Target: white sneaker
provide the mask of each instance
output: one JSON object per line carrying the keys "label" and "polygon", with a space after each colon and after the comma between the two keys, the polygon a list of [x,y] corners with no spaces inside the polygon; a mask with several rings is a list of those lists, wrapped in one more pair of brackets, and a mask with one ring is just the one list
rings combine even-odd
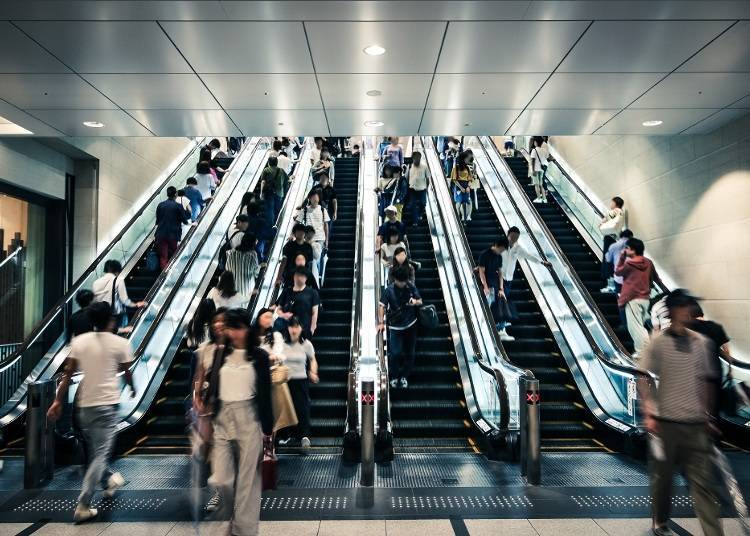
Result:
{"label": "white sneaker", "polygon": [[396,389],[398,386],[398,380],[396,379],[392,379],[389,383],[391,388]]}
{"label": "white sneaker", "polygon": [[311,445],[311,442],[309,438],[307,437],[303,437],[301,440],[301,448],[307,450],[305,449],[309,449]]}
{"label": "white sneaker", "polygon": [[403,376],[400,380],[400,386],[403,388],[408,388],[408,382],[406,378],[404,377]]}
{"label": "white sneaker", "polygon": [[111,474],[107,482],[107,487],[102,493],[103,496],[109,498],[113,497],[119,488],[120,489],[125,484],[125,480],[123,476],[118,472]]}
{"label": "white sneaker", "polygon": [[517,340],[512,336],[507,333],[506,330],[500,330],[499,333],[501,341],[511,342]]}
{"label": "white sneaker", "polygon": [[91,519],[98,515],[98,511],[97,509],[84,506],[82,504],[78,504],[74,512],[74,523],[77,524],[82,523]]}
{"label": "white sneaker", "polygon": [[608,286],[601,289],[600,290],[601,293],[614,293],[617,291],[613,288]]}
{"label": "white sneaker", "polygon": [[506,328],[513,325],[512,324],[511,322],[510,322],[505,322],[505,324]]}
{"label": "white sneaker", "polygon": [[219,509],[219,506],[221,506],[221,495],[218,490],[216,490],[206,504],[206,512],[214,512]]}
{"label": "white sneaker", "polygon": [[538,197],[533,200],[533,203],[539,204],[544,203],[544,200],[540,197]]}
{"label": "white sneaker", "polygon": [[467,217],[466,221],[472,221],[472,218],[471,217]]}

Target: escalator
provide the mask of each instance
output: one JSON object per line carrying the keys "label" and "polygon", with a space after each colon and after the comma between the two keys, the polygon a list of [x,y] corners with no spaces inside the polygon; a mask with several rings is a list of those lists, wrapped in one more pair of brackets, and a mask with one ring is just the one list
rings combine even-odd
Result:
{"label": "escalator", "polygon": [[[617,295],[613,293],[603,293],[599,291],[604,285],[601,275],[601,259],[595,255],[567,214],[552,195],[548,195],[546,204],[534,204],[536,209],[555,238],[560,247],[612,329],[628,351],[633,352],[633,344],[625,326],[620,321],[617,304]],[[522,186],[524,191],[531,201],[537,196],[528,174],[528,162],[523,156],[513,156],[505,159],[513,173]]]}
{"label": "escalator", "polygon": [[[542,448],[546,450],[603,450],[602,444],[596,440],[593,426],[580,394],[551,331],[546,321],[522,270],[518,264],[514,275],[513,286],[509,298],[515,303],[519,317],[507,330],[516,340],[503,342],[504,347],[513,363],[521,368],[531,370],[540,383],[542,395],[541,418],[541,432]],[[472,221],[463,224],[476,265],[480,254],[498,237],[505,234],[483,188],[477,191],[479,208],[472,213]]]}
{"label": "escalator", "polygon": [[415,364],[407,388],[391,388],[389,393],[395,446],[399,451],[434,449],[441,451],[472,451],[474,443],[474,430],[467,408],[446,308],[434,249],[427,218],[423,218],[417,226],[407,227],[409,251],[412,260],[422,264],[416,273],[416,284],[425,304],[435,304],[440,322],[438,328],[430,332],[418,332]]}
{"label": "escalator", "polygon": [[351,325],[352,319],[354,264],[356,241],[356,218],[360,157],[342,157],[335,160],[335,185],[338,201],[338,213],[329,244],[328,256],[325,268],[323,284],[320,290],[321,303],[317,330],[312,340],[318,360],[320,383],[310,385],[311,407],[311,446],[317,449],[339,447],[344,431],[347,407],[347,379],[351,348]]}

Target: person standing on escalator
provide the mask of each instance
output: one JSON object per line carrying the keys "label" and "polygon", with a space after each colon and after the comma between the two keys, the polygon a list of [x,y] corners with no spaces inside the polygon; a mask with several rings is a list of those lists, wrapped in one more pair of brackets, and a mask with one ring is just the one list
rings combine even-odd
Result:
{"label": "person standing on escalator", "polygon": [[453,194],[456,211],[464,223],[472,220],[472,210],[471,183],[473,179],[469,165],[467,160],[469,156],[465,151],[459,154],[450,176],[453,186]]}
{"label": "person standing on escalator", "polygon": [[431,177],[429,168],[427,164],[422,162],[422,154],[417,150],[412,153],[412,162],[407,171],[406,176],[409,188],[408,199],[409,212],[411,216],[411,225],[416,227],[421,220],[424,213],[426,202],[427,190]]}
{"label": "person standing on escalator", "polygon": [[263,199],[267,220],[272,227],[275,224],[282,206],[289,178],[285,171],[278,164],[278,160],[276,156],[272,156],[268,158],[267,166],[263,171],[261,175],[261,195]]}
{"label": "person standing on escalator", "polygon": [[614,266],[614,262],[607,260],[607,252],[610,246],[617,241],[621,234],[622,230],[627,227],[626,214],[624,208],[624,200],[617,196],[612,198],[609,209],[600,223],[599,228],[602,233],[603,237],[602,277],[605,283],[610,286],[609,282],[613,275]]}
{"label": "person standing on escalator", "polygon": [[547,167],[547,162],[549,158],[549,154],[546,148],[542,147],[543,142],[541,138],[535,137],[533,140],[533,147],[530,152],[529,169],[529,173],[532,179],[537,197],[532,201],[535,203],[547,203],[547,195],[544,183],[545,174]]}
{"label": "person standing on escalator", "polygon": [[503,236],[494,240],[490,247],[481,253],[477,262],[478,274],[498,331],[502,341],[514,341],[515,338],[506,333],[506,319],[502,318],[501,311],[505,308],[501,300],[507,300],[504,289],[503,266],[503,254],[508,248],[508,238]]}
{"label": "person standing on escalator", "polygon": [[184,209],[181,205],[176,202],[177,189],[173,186],[167,187],[167,199],[159,203],[156,209],[156,221],[155,244],[159,256],[160,266],[163,271],[166,268],[177,249],[177,245],[182,236],[182,225],[188,224],[190,220],[190,213]]}
{"label": "person standing on escalator", "polygon": [[[503,270],[503,287],[506,298],[511,314],[512,319],[518,319],[516,307],[511,298],[511,294],[516,267],[519,260],[525,260],[535,262],[543,265],[548,268],[552,266],[550,263],[528,252],[524,247],[519,244],[520,229],[514,225],[507,230],[508,247],[503,253],[502,272]],[[506,329],[512,323],[505,321]]]}

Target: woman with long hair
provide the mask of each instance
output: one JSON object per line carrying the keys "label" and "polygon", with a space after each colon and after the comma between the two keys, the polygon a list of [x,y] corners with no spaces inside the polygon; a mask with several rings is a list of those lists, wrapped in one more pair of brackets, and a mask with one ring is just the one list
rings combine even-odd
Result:
{"label": "woman with long hair", "polygon": [[244,296],[249,296],[253,290],[253,281],[258,276],[260,269],[256,247],[257,240],[255,235],[249,232],[245,232],[239,245],[235,248],[227,252],[226,269],[234,274],[236,289],[237,293]]}
{"label": "woman with long hair", "polygon": [[456,210],[463,222],[471,221],[472,208],[471,189],[472,176],[468,161],[469,156],[465,151],[459,154],[450,176],[454,191],[454,201]]}
{"label": "woman with long hair", "polygon": [[273,330],[274,317],[273,310],[268,308],[261,308],[256,318],[254,325],[260,339],[260,347],[268,353],[271,363],[278,363],[283,362],[284,358],[283,352],[284,340],[281,333]]}
{"label": "woman with long hair", "polygon": [[300,442],[300,446],[304,449],[310,448],[310,406],[309,383],[318,383],[318,365],[316,360],[314,348],[311,342],[304,337],[302,324],[297,317],[292,317],[287,324],[287,329],[283,332],[284,342],[283,348],[285,359],[285,363],[289,369],[289,377],[288,384],[298,421],[298,425],[293,437]]}
{"label": "woman with long hair", "polygon": [[394,280],[392,276],[394,268],[398,268],[400,266],[406,266],[409,271],[408,281],[412,284],[415,284],[415,269],[409,258],[405,248],[403,247],[399,247],[395,249],[391,262],[388,267],[388,280],[387,284],[393,284]]}
{"label": "woman with long hair", "polygon": [[237,291],[234,273],[229,270],[225,270],[221,275],[216,286],[209,291],[206,298],[212,300],[217,308],[223,307],[229,309],[243,306],[247,300],[247,296],[241,294]]}
{"label": "woman with long hair", "polygon": [[258,535],[262,488],[261,465],[264,448],[269,448],[273,424],[269,355],[260,346],[257,330],[251,327],[247,310],[233,309],[224,313],[224,325],[227,345],[226,352],[209,356],[201,363],[199,374],[201,380],[209,380],[206,399],[196,398],[196,411],[213,416],[213,426],[212,475],[209,481],[220,490],[222,497],[229,497],[234,494],[233,514],[230,521],[230,534]]}

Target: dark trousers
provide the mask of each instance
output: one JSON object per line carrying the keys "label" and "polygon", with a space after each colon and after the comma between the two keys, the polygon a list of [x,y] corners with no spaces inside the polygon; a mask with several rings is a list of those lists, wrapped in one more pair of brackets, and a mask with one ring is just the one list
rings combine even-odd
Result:
{"label": "dark trousers", "polygon": [[265,196],[264,202],[264,210],[266,218],[270,226],[274,226],[278,217],[283,202],[283,198],[273,194]]}
{"label": "dark trousers", "polygon": [[666,524],[670,516],[673,477],[675,470],[680,470],[688,481],[696,515],[706,536],[719,536],[723,534],[720,519],[720,507],[715,498],[712,452],[713,447],[711,439],[704,424],[687,424],[663,421],[659,421],[659,437],[663,447],[663,459],[657,461],[652,450],[649,462],[651,478],[652,515],[657,526]]}
{"label": "dark trousers", "polygon": [[503,288],[506,298],[511,313],[511,317],[514,321],[518,319],[518,315],[516,307],[511,297],[511,293],[513,284],[513,281],[503,279]]}
{"label": "dark trousers", "polygon": [[417,328],[416,323],[409,328],[401,330],[388,329],[388,346],[390,375],[391,379],[402,378],[408,379],[414,364],[416,343]]}
{"label": "dark trousers", "polygon": [[177,239],[171,238],[156,238],[155,242],[161,269],[164,270],[177,249]]}
{"label": "dark trousers", "polygon": [[424,212],[426,203],[426,190],[418,191],[411,189],[409,191],[409,209],[412,224],[416,224],[419,220]]}
{"label": "dark trousers", "polygon": [[614,265],[606,261],[605,258],[607,252],[610,246],[617,240],[615,236],[611,235],[605,235],[603,239],[603,253],[601,265],[602,279],[606,285],[609,279],[614,273]]}
{"label": "dark trousers", "polygon": [[310,406],[311,404],[309,392],[309,381],[306,377],[305,379],[291,379],[287,382],[298,421],[296,432],[296,438],[310,437]]}

